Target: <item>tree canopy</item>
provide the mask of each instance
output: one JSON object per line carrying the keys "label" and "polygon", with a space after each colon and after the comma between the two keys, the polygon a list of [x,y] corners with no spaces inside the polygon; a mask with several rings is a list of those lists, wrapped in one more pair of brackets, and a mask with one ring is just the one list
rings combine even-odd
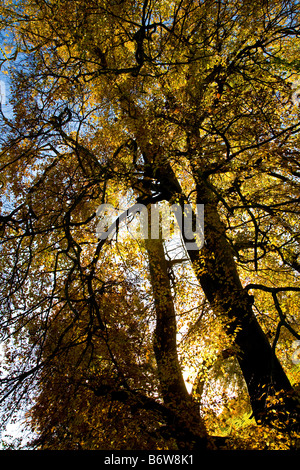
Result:
{"label": "tree canopy", "polygon": [[[299,449],[299,388],[300,224],[300,154],[299,85],[300,7],[298,1],[176,0],[74,0],[5,0],[0,8],[4,40],[1,67],[9,78],[12,115],[1,112],[1,193],[0,324],[5,361],[0,378],[2,407],[7,418],[28,401],[27,419],[38,437],[32,445],[40,449]],[[204,242],[192,246],[186,232],[179,233],[173,219],[169,237],[137,237],[139,215],[127,211],[137,204],[147,209],[162,208],[167,206],[190,207],[194,224],[199,205],[204,207]],[[99,237],[99,225],[110,224],[100,209],[104,203],[119,210],[112,237]]]}

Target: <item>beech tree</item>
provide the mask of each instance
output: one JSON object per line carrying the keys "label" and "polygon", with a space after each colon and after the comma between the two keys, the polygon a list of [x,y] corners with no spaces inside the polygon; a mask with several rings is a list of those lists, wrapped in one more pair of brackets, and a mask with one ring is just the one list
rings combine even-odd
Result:
{"label": "beech tree", "polygon": [[[228,400],[229,388],[236,387],[240,416],[246,411],[263,446],[266,428],[278,449],[295,447],[299,430],[299,362],[295,356],[299,334],[299,134],[300,127],[297,91],[299,75],[298,51],[300,30],[298,1],[239,2],[235,1],[78,1],[27,0],[5,3],[1,10],[2,26],[9,32],[4,61],[11,83],[12,118],[2,115],[1,134],[1,327],[7,361],[1,378],[2,400],[8,414],[34,391],[36,398],[28,416],[40,435],[37,444],[43,448],[216,448],[220,446],[251,448],[253,440],[217,439],[220,407],[208,393],[209,384],[217,384],[223,371],[223,385],[232,414],[235,407]],[[197,205],[204,204],[204,243],[192,246],[183,229],[180,240],[136,239],[130,237],[120,222],[136,202],[144,207],[189,204],[195,221]],[[102,203],[122,209],[113,238],[98,238],[99,209]],[[126,217],[129,228],[134,226],[136,217]],[[272,433],[281,431],[279,444]]]}

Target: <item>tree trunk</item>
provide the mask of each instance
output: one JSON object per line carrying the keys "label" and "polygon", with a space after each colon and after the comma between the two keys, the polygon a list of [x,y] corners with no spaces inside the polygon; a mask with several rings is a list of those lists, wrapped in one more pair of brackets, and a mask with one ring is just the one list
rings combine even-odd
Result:
{"label": "tree trunk", "polygon": [[284,391],[290,391],[292,387],[282,367],[255,316],[252,309],[253,300],[243,288],[237,271],[232,251],[225,234],[225,227],[221,221],[217,209],[217,201],[207,186],[202,185],[197,187],[197,204],[204,203],[204,221],[205,243],[200,252],[189,250],[189,255],[196,269],[197,276],[204,292],[213,309],[224,318],[228,335],[233,335],[234,342],[237,350],[237,358],[247,385],[253,414],[257,421],[266,422],[270,417],[267,412],[266,399],[275,392]]}
{"label": "tree trunk", "polygon": [[[241,284],[231,248],[226,238],[225,227],[221,221],[217,208],[217,199],[210,186],[198,180],[197,191],[197,204],[204,204],[204,246],[198,250],[188,248],[190,241],[186,239],[183,231],[183,239],[200,284],[212,308],[227,324],[226,331],[228,335],[232,335],[237,351],[237,357],[247,386],[254,417],[257,422],[266,423],[273,419],[286,421],[286,415],[285,410],[280,416],[273,413],[266,407],[267,398],[271,396],[276,392],[282,392],[284,406],[288,413],[295,413],[295,402],[290,398],[289,394],[293,389],[265,334],[259,324],[252,310],[253,299],[245,290]],[[163,196],[169,200],[177,197],[182,205],[187,201],[171,167],[167,165],[156,170],[156,176],[165,189]]]}
{"label": "tree trunk", "polygon": [[178,358],[177,349],[177,332],[176,317],[171,288],[162,240],[149,238],[146,242],[146,247],[149,259],[150,277],[154,298],[156,313],[156,325],[154,337],[154,349],[157,365],[159,382],[164,403],[174,411],[178,417],[178,422],[173,424],[177,430],[181,429],[180,433],[176,432],[176,438],[179,448],[192,448],[196,445],[206,448],[207,444],[207,438],[205,428],[200,418],[199,409],[199,405],[193,401],[186,388]]}

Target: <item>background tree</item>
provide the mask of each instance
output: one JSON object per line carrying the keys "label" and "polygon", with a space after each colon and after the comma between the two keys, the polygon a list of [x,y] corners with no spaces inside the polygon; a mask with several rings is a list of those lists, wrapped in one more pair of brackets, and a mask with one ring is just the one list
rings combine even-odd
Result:
{"label": "background tree", "polygon": [[[1,378],[4,400],[28,395],[32,384],[40,390],[34,419],[43,434],[43,445],[56,445],[43,421],[53,404],[45,399],[54,388],[53,401],[64,389],[56,387],[65,371],[70,371],[70,404],[85,407],[93,391],[105,416],[111,417],[110,406],[120,407],[121,422],[136,420],[156,436],[152,445],[185,448],[199,443],[204,447],[217,444],[208,438],[203,409],[199,415],[199,403],[208,380],[214,381],[214,362],[223,364],[248,396],[256,422],[293,433],[297,428],[299,415],[295,384],[299,381],[297,365],[290,360],[293,341],[299,338],[297,306],[299,302],[298,261],[299,164],[298,160],[299,112],[292,85],[298,77],[299,7],[296,2],[238,2],[234,1],[116,2],[45,2],[40,0],[19,2],[2,8],[2,21],[16,41],[15,68],[11,68],[13,120],[3,117],[1,162],[2,192],[1,322],[10,370]],[[128,208],[137,201],[146,205],[160,202],[205,204],[205,245],[197,250],[182,249],[178,260],[168,244],[146,244],[147,258],[142,243],[131,244],[119,233],[109,243],[96,238],[97,208],[103,202]],[[116,425],[119,446],[147,445],[143,440],[122,441],[126,428]],[[183,368],[189,366],[196,384],[189,396],[184,383]],[[101,433],[113,420],[95,425],[100,446],[110,445]],[[58,410],[52,418],[64,423],[58,435],[71,427]],[[91,366],[94,385],[86,387]],[[179,342],[177,326],[181,325],[183,341]],[[71,447],[83,445],[71,437]],[[92,438],[84,446],[98,446]],[[197,351],[193,360],[187,350]],[[76,387],[82,392],[73,400]],[[143,410],[142,417],[131,410]],[[143,281],[147,267],[150,277]],[[72,424],[72,436],[78,433]]]}

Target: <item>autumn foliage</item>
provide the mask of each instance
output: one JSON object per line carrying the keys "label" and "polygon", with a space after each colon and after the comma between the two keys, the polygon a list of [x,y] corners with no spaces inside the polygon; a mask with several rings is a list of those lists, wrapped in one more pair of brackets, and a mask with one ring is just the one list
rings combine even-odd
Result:
{"label": "autumn foliage", "polygon": [[[210,449],[299,449],[299,349],[300,265],[299,236],[300,119],[298,97],[300,29],[300,7],[298,1],[176,0],[77,0],[6,0],[0,8],[2,29],[8,34],[2,45],[1,70],[7,74],[12,112],[1,111],[0,320],[4,360],[0,376],[3,423],[18,409],[26,409],[27,422],[34,432],[33,449],[143,449],[147,450]],[[195,217],[197,204],[204,205],[204,244],[192,250],[184,233],[179,235],[174,218],[168,239],[138,237],[138,214],[117,225],[112,238],[100,239],[97,229],[101,216],[99,205],[109,204],[123,213],[137,202],[145,207],[189,204]]]}

